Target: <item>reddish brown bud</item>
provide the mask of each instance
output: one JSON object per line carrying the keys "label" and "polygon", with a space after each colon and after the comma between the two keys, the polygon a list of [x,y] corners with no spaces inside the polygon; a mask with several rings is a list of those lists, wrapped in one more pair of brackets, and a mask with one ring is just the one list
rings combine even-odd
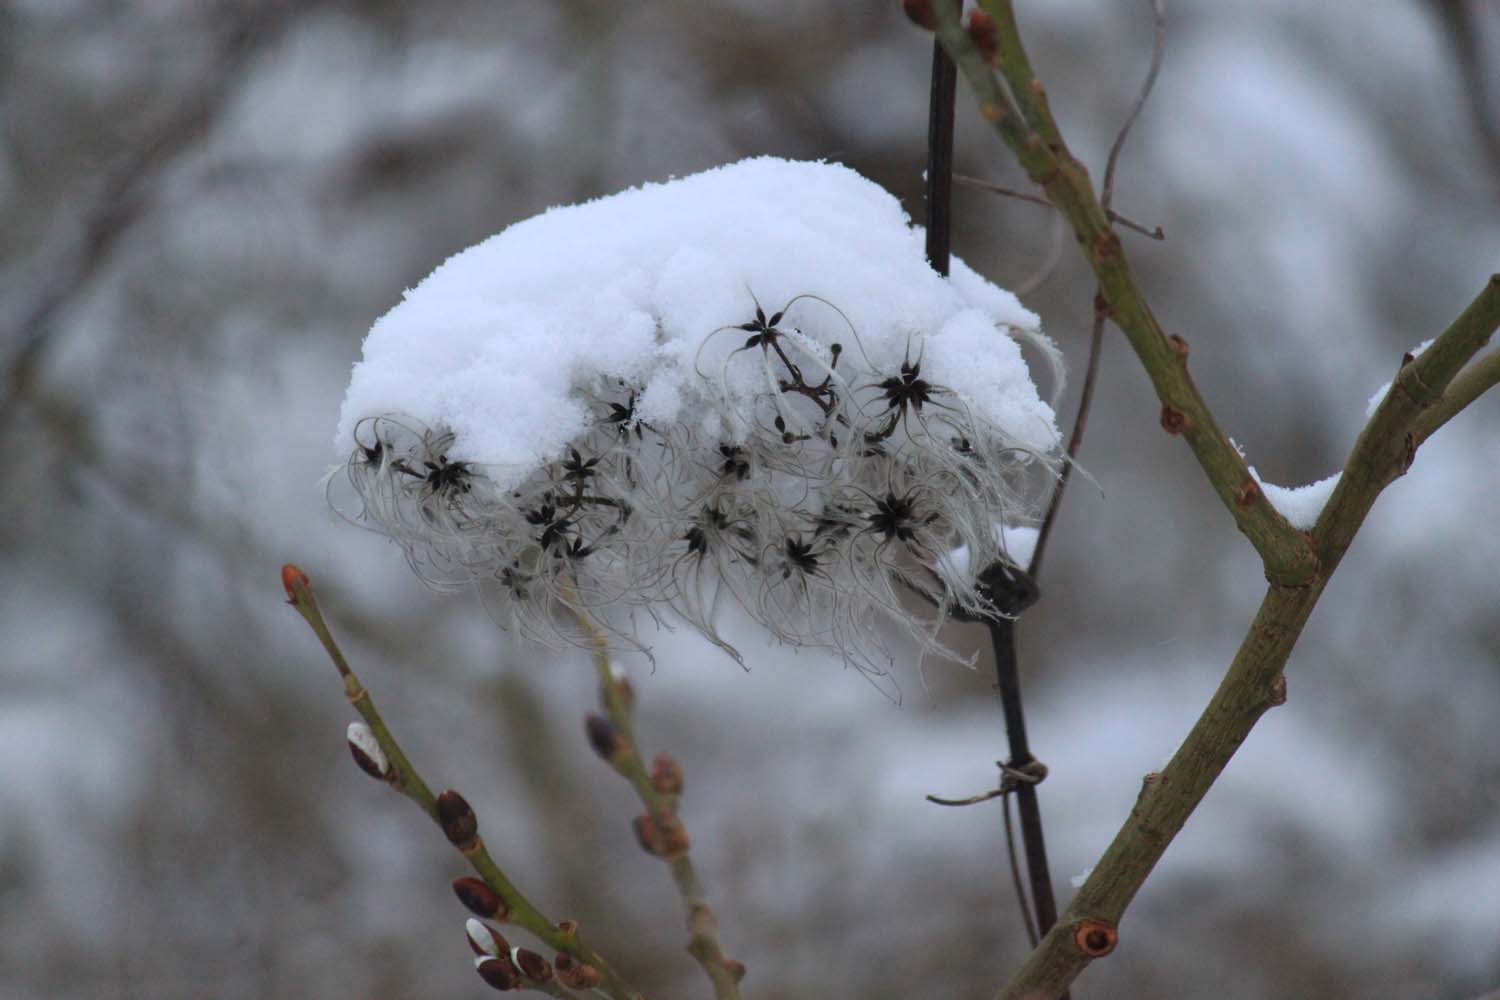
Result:
{"label": "reddish brown bud", "polygon": [[1242,507],[1251,505],[1261,498],[1262,492],[1260,485],[1253,477],[1247,477],[1235,494],[1235,500],[1237,505]]}
{"label": "reddish brown bud", "polygon": [[480,879],[470,876],[454,879],[453,889],[460,902],[473,913],[482,918],[506,919],[508,911],[501,897]]}
{"label": "reddish brown bud", "polygon": [[937,27],[937,21],[931,5],[931,0],[902,0],[902,7],[907,17],[914,23],[925,30],[934,31]]}
{"label": "reddish brown bud", "polygon": [[498,956],[510,952],[511,947],[505,937],[496,929],[474,918],[470,918],[465,922],[466,936],[472,950],[478,955]]}
{"label": "reddish brown bud", "polygon": [[515,989],[520,985],[521,973],[508,954],[496,957],[484,956],[475,959],[475,969],[486,984],[499,991],[506,991]]}
{"label": "reddish brown bud", "polygon": [[542,983],[551,981],[554,977],[554,971],[551,965],[542,955],[525,948],[516,948],[513,953],[514,960],[526,978],[535,982]]}
{"label": "reddish brown bud", "polygon": [[975,8],[969,12],[965,28],[971,40],[980,54],[988,64],[995,65],[999,62],[998,43],[998,30],[995,22],[983,9]]}
{"label": "reddish brown bud", "polygon": [[571,989],[582,990],[591,989],[598,985],[600,977],[598,971],[587,963],[577,960],[565,953],[557,953],[553,962],[558,980]]}
{"label": "reddish brown bud", "polygon": [[288,563],[282,567],[281,575],[284,588],[290,603],[297,603],[297,588],[310,589],[310,581],[306,574],[293,564]]}
{"label": "reddish brown bud", "polygon": [[629,748],[629,743],[624,733],[614,724],[600,715],[590,713],[586,719],[586,733],[591,748],[605,761],[615,765],[622,759]]}
{"label": "reddish brown bud", "polygon": [[689,836],[683,822],[676,815],[666,816],[660,824],[649,815],[640,815],[633,822],[633,829],[639,844],[647,852],[670,862],[686,855],[690,845]]}
{"label": "reddish brown bud", "polygon": [[1267,701],[1270,706],[1275,707],[1285,704],[1288,696],[1287,681],[1284,673],[1279,673],[1272,682],[1268,694]]}
{"label": "reddish brown bud", "polygon": [[669,753],[659,752],[652,758],[650,776],[652,785],[658,793],[665,795],[680,795],[684,787],[684,775],[681,765]]}
{"label": "reddish brown bud", "polygon": [[741,961],[726,957],[721,960],[721,965],[725,968],[736,982],[742,981],[746,973],[746,967]]}
{"label": "reddish brown bud", "polygon": [[579,929],[579,925],[576,920],[568,919],[564,919],[557,922],[556,928],[559,933],[567,937],[574,939],[578,937]]}
{"label": "reddish brown bud", "polygon": [[361,770],[372,777],[382,780],[391,780],[394,776],[387,757],[370,728],[362,722],[356,722],[349,725],[346,738],[352,757]]}
{"label": "reddish brown bud", "polygon": [[456,791],[449,789],[438,795],[436,804],[439,823],[450,842],[461,850],[471,849],[474,845],[477,832],[477,818],[466,800]]}
{"label": "reddish brown bud", "polygon": [[1109,954],[1118,944],[1118,933],[1114,927],[1106,921],[1094,917],[1079,922],[1075,929],[1075,944],[1083,954],[1091,958],[1099,958]]}
{"label": "reddish brown bud", "polygon": [[1190,348],[1188,342],[1182,337],[1175,334],[1167,336],[1168,343],[1173,353],[1179,357],[1179,359],[1186,360],[1190,352]]}
{"label": "reddish brown bud", "polygon": [[1182,434],[1191,427],[1191,420],[1187,415],[1169,405],[1163,405],[1160,418],[1161,426],[1168,434],[1175,435]]}

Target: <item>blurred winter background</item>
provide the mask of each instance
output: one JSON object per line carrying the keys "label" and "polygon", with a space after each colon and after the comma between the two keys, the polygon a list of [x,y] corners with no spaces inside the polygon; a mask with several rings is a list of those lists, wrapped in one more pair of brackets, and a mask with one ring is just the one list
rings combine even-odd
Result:
{"label": "blurred winter background", "polygon": [[[755,154],[838,159],[892,189],[919,219],[930,44],[890,3],[272,2],[13,0],[0,8],[0,436],[5,472],[0,527],[0,996],[29,997],[480,997],[448,882],[462,865],[418,812],[353,769],[342,741],[350,713],[320,649],[283,601],[276,569],[293,558],[315,578],[334,626],[428,779],[467,793],[497,854],[551,914],[573,916],[655,997],[703,996],[665,872],[632,844],[630,791],[587,753],[581,728],[595,689],[584,658],[509,642],[470,598],[425,592],[390,544],[330,518],[319,493],[344,382],[368,325],[447,255],[545,208]],[[1441,432],[1376,508],[1293,657],[1289,701],[1258,728],[1127,914],[1121,950],[1080,979],[1077,997],[1470,997],[1500,984],[1500,437],[1495,393]],[[1169,239],[1124,238],[1161,318],[1191,342],[1197,382],[1267,480],[1298,485],[1333,472],[1404,349],[1441,331],[1500,263],[1500,7],[1484,2],[1301,3],[1172,2],[1165,71],[1120,169],[1116,207]],[[634,662],[646,749],[671,748],[688,768],[686,815],[729,951],[749,965],[748,997],[985,997],[1027,950],[1001,855],[997,804],[947,811],[922,800],[991,788],[1005,741],[987,667],[904,666],[900,706],[831,661],[762,646],[742,628],[750,673],[680,632],[660,639],[655,673]],[[1161,434],[1148,381],[1113,330],[1083,461],[1103,492],[1075,479],[1043,581],[1044,599],[1020,627],[1033,746],[1053,771],[1041,792],[1058,890],[1094,860],[1215,685],[1263,590],[1259,566],[1179,442]],[[1023,2],[1022,23],[1070,140],[1096,171],[1145,69],[1152,36],[1143,3]],[[1045,209],[960,188],[955,249],[983,273],[1012,288],[1035,276],[1054,236]],[[1093,286],[1068,245],[1055,272],[1025,297],[1080,369]],[[1022,178],[959,88],[961,172],[1016,186]]]}

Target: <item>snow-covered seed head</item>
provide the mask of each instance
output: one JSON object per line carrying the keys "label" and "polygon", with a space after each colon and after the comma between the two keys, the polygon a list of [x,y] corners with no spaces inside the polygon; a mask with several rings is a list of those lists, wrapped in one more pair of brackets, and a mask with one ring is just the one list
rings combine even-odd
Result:
{"label": "snow-covered seed head", "polygon": [[347,731],[347,741],[352,757],[361,770],[372,777],[382,780],[391,780],[393,773],[389,761],[374,734],[364,722],[354,722],[349,725]]}
{"label": "snow-covered seed head", "polygon": [[[345,401],[339,437],[348,460],[328,485],[335,508],[397,541],[416,573],[436,587],[477,586],[500,622],[546,642],[584,641],[563,611],[579,613],[626,645],[635,643],[631,611],[671,612],[738,659],[717,629],[722,606],[733,603],[786,645],[826,648],[874,674],[892,661],[879,624],[892,623],[928,653],[953,656],[937,637],[948,614],[994,615],[977,576],[1005,551],[992,525],[1034,523],[1060,459],[1053,410],[1039,397],[1019,345],[1035,347],[1050,364],[1056,354],[1032,314],[956,260],[951,280],[930,270],[896,200],[851,171],[834,165],[754,160],[538,217],[451,260],[373,328]],[[577,239],[580,232],[629,231],[629,246]],[[970,554],[962,569],[946,557],[960,547]]]}
{"label": "snow-covered seed head", "polygon": [[470,875],[453,880],[452,887],[460,902],[478,917],[502,920],[508,918],[509,912],[501,897],[483,881]]}
{"label": "snow-covered seed head", "polygon": [[484,955],[476,956],[474,960],[475,969],[486,984],[499,991],[515,990],[521,983],[521,973],[508,953],[495,957]]}
{"label": "snow-covered seed head", "polygon": [[477,835],[477,817],[465,799],[456,790],[448,789],[437,796],[436,805],[439,823],[450,843],[461,850],[473,849]]}
{"label": "snow-covered seed head", "polygon": [[471,917],[465,923],[466,936],[471,948],[476,955],[489,956],[497,956],[510,950],[510,946],[502,934],[482,921]]}

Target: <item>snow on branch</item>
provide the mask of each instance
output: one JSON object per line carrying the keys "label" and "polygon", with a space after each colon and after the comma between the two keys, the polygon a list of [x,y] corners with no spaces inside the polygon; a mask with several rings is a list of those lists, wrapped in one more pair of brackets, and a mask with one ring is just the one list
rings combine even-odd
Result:
{"label": "snow on branch", "polygon": [[[603,621],[606,607],[671,608],[732,654],[713,624],[722,601],[735,600],[783,642],[829,648],[868,669],[887,657],[871,619],[894,619],[933,653],[940,620],[920,620],[904,607],[901,590],[915,588],[946,610],[991,611],[974,577],[1004,551],[992,523],[1023,524],[1036,517],[1036,470],[1055,471],[1060,433],[1020,351],[1023,340],[1041,349],[1057,385],[1056,352],[1018,300],[956,260],[947,279],[926,265],[921,238],[891,194],[842,165],[761,158],[543,213],[449,259],[373,326],[351,378],[336,437],[357,502],[333,497],[336,505],[398,541],[423,579],[450,587],[478,583],[509,623],[542,640],[558,639],[559,604]],[[961,568],[947,554],[965,545],[970,557]]]}

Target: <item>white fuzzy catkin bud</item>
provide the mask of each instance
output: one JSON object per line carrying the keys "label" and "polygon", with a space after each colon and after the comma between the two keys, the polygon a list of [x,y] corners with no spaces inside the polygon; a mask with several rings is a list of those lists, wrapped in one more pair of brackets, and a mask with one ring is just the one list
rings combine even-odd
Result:
{"label": "white fuzzy catkin bud", "polygon": [[391,772],[389,761],[374,734],[364,722],[354,722],[349,725],[347,731],[347,741],[356,761],[363,770],[378,778],[387,778]]}
{"label": "white fuzzy catkin bud", "polygon": [[498,956],[501,951],[493,933],[487,925],[475,918],[469,918],[465,925],[466,934],[475,952],[482,956]]}

